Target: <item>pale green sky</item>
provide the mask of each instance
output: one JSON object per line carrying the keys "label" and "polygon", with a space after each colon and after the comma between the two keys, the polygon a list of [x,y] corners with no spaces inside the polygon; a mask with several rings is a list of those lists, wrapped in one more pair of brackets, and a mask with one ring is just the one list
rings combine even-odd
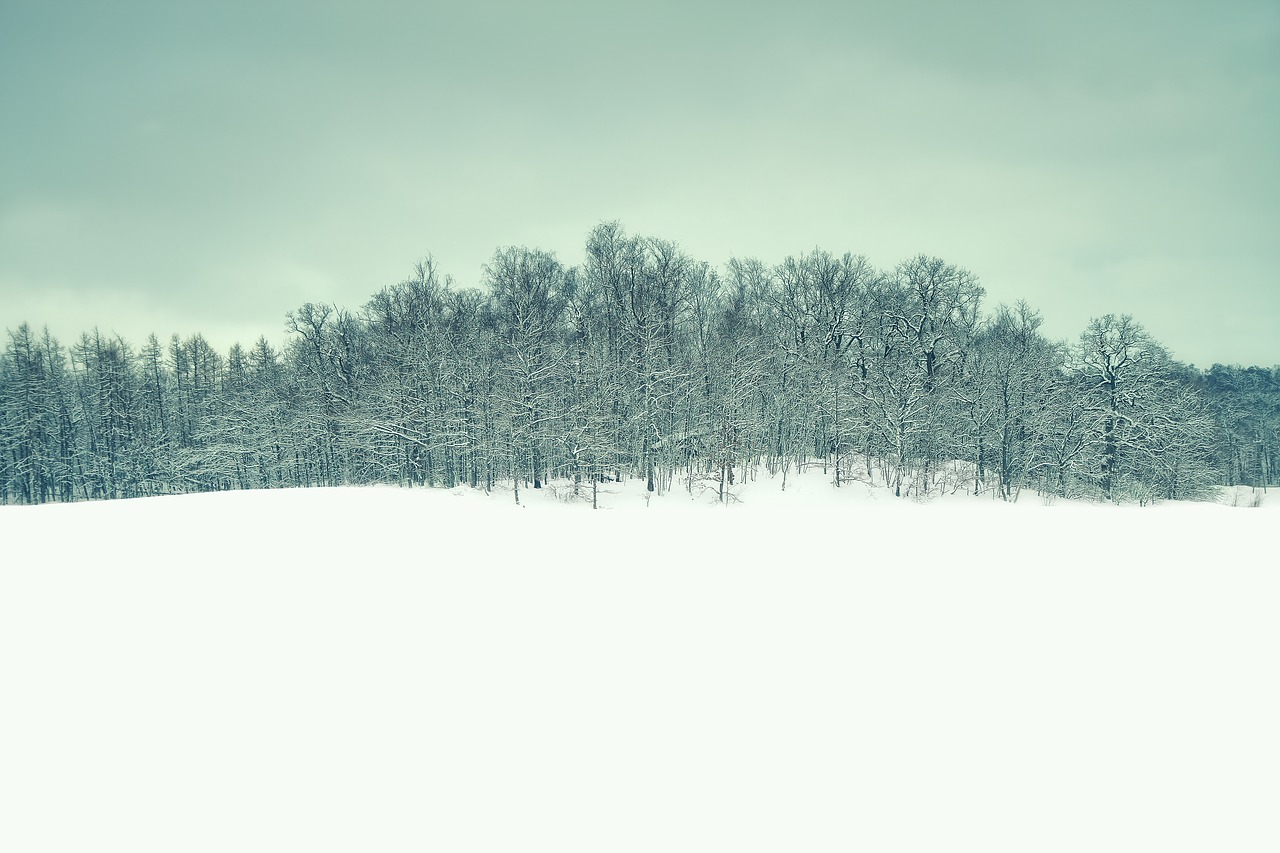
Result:
{"label": "pale green sky", "polygon": [[1074,338],[1093,315],[1130,312],[1180,358],[1195,362],[1280,363],[1280,3],[1272,1],[1140,3],[608,3],[34,2],[0,0],[0,328],[46,323],[66,341],[96,324],[141,344],[146,334],[203,333],[220,348],[264,334],[281,344],[285,312],[308,300],[358,307],[429,252],[462,285],[478,285],[482,266],[498,245],[537,245],[577,264],[586,232],[600,220],[619,219],[629,231],[675,239],[695,256],[719,265],[735,254],[772,261],[817,247],[864,254],[882,268],[924,251],[976,272],[988,290],[988,306],[1023,298],[1044,312],[1049,335]]}

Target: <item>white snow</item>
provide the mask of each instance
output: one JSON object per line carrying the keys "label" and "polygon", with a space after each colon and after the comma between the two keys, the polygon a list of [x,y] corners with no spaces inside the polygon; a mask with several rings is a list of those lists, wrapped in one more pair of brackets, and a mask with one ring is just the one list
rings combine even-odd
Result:
{"label": "white snow", "polygon": [[957,495],[922,505],[856,483],[836,491],[820,473],[792,474],[785,494],[768,478],[735,487],[740,501],[722,508],[679,492],[645,501],[638,483],[608,484],[599,513],[547,490],[509,493],[382,488],[234,493],[0,510],[0,851],[803,851],[1272,851],[1280,849],[1280,749],[1278,498],[1256,507],[1182,503],[1120,508],[1023,498],[1015,505]]}

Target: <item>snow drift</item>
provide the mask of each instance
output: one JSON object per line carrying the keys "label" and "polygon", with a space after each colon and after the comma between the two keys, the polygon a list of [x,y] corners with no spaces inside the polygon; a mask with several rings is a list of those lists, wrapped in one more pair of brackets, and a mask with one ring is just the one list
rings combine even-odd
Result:
{"label": "snow drift", "polygon": [[1280,796],[1276,511],[1201,504],[1132,508],[959,499],[917,505],[857,486],[836,490],[816,475],[793,480],[784,495],[773,481],[741,484],[732,507],[705,506],[677,493],[646,501],[634,484],[611,484],[601,512],[565,500],[565,490],[502,495],[388,488],[247,492],[0,510],[0,800],[0,848],[17,851],[70,850],[637,850],[1276,850],[1280,840],[1273,809]]}

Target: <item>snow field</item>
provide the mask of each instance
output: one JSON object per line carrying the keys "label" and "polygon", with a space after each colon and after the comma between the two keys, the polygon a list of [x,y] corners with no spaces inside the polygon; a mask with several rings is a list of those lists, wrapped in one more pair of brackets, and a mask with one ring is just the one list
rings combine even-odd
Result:
{"label": "snow field", "polygon": [[217,494],[37,508],[0,507],[0,803],[0,850],[690,850],[1275,850],[1280,842],[1273,806],[1280,798],[1280,710],[1274,510],[1168,504],[1146,509],[951,498],[923,506],[855,485],[837,492],[812,473],[791,481],[784,496],[770,480],[741,484],[733,507],[693,505],[678,492],[645,502],[635,483],[610,485],[603,512],[566,504],[545,490],[488,496],[464,490],[337,489]]}

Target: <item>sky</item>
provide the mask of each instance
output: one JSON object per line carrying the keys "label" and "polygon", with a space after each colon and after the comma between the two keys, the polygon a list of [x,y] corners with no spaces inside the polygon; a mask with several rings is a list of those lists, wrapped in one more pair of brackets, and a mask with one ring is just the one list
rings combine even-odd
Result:
{"label": "sky", "polygon": [[1183,362],[1276,365],[1280,359],[1280,9],[1274,0],[1157,3],[695,2],[161,3],[0,0],[0,328],[48,325],[64,342],[95,326],[140,344],[148,334],[202,334],[220,348],[265,337],[282,344],[286,312],[308,301],[357,309],[428,255],[461,286],[481,285],[484,265],[500,245],[539,247],[579,264],[586,234],[601,221],[619,220],[629,232],[670,239],[714,266],[747,255],[772,263],[815,248],[860,254],[885,269],[922,252],[975,272],[987,291],[987,308],[1023,299],[1043,313],[1048,336],[1073,340],[1095,315],[1130,313]]}

